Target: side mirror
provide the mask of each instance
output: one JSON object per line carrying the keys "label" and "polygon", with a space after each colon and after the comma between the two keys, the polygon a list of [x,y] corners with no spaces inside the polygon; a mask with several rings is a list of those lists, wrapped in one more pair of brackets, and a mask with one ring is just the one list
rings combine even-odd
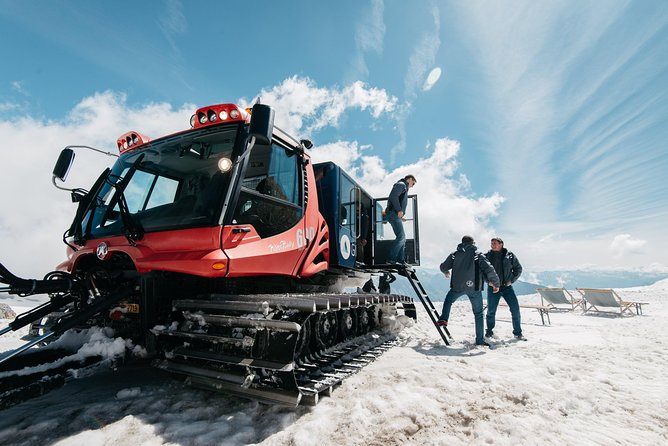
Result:
{"label": "side mirror", "polygon": [[256,138],[256,142],[265,145],[267,145],[271,143],[274,124],[274,110],[266,104],[255,104],[252,109],[249,133]]}
{"label": "side mirror", "polygon": [[64,182],[68,174],[74,160],[75,154],[73,150],[68,148],[64,148],[61,152],[53,170],[53,174],[54,178],[58,178],[60,181]]}

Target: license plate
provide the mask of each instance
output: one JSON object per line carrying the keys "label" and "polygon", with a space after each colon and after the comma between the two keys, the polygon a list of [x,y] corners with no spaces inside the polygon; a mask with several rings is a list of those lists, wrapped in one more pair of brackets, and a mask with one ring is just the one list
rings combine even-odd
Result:
{"label": "license plate", "polygon": [[139,313],[139,304],[126,304],[125,307],[126,307],[128,312],[131,313],[135,313],[135,314]]}

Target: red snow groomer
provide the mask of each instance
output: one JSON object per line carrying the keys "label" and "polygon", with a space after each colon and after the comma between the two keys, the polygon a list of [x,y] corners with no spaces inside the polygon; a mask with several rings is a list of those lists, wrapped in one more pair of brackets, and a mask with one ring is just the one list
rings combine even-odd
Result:
{"label": "red snow groomer", "polygon": [[[374,199],[334,163],[312,164],[307,152],[312,142],[296,139],[273,125],[274,110],[258,103],[249,111],[228,103],[200,108],[192,117],[188,130],[152,140],[137,132],[127,132],[117,140],[118,158],[111,168],[104,170],[90,190],[67,189],[79,207],[63,239],[67,246],[67,259],[42,280],[21,279],[0,265],[0,291],[18,295],[49,294],[48,302],[16,318],[1,334],[29,325],[34,338],[23,347],[0,356],[0,373],[37,365],[43,356],[39,346],[69,330],[100,326],[113,328],[115,334],[145,347],[157,367],[188,377],[189,382],[200,387],[234,392],[266,401],[290,404],[314,400],[379,354],[394,336],[386,322],[400,312],[415,319],[413,299],[402,295],[355,292],[370,275],[397,272],[416,282],[412,265],[419,265],[419,253],[416,196],[409,197],[406,250],[408,265],[387,265],[385,260],[394,236],[388,226],[383,227],[382,212],[386,199]],[[54,184],[61,189],[74,158],[74,151],[89,147],[71,146],[63,149],[54,170]],[[45,377],[37,373],[28,381],[0,391],[0,395],[16,395],[16,388],[26,388]]]}

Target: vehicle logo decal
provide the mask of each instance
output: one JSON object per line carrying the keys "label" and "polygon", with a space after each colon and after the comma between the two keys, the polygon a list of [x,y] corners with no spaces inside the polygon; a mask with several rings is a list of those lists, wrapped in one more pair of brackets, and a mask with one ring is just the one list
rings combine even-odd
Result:
{"label": "vehicle logo decal", "polygon": [[108,246],[105,242],[101,242],[97,247],[96,252],[97,257],[101,260],[105,260],[109,252],[108,250]]}
{"label": "vehicle logo decal", "polygon": [[340,239],[340,250],[341,254],[344,259],[348,259],[350,257],[351,253],[351,246],[350,239],[347,234],[343,234]]}
{"label": "vehicle logo decal", "polygon": [[270,253],[280,252],[285,251],[291,249],[293,249],[295,245],[294,243],[295,242],[282,240],[275,244],[269,244],[268,247]]}

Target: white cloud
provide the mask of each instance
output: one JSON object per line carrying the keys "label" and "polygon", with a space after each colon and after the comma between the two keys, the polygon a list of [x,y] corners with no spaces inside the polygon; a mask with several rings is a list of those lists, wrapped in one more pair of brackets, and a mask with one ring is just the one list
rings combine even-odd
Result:
{"label": "white cloud", "polygon": [[18,104],[10,102],[0,102],[0,113],[2,112],[6,112],[16,110],[20,107]]}
{"label": "white cloud", "polygon": [[422,264],[429,267],[435,267],[444,259],[446,255],[454,250],[464,234],[470,234],[480,240],[489,239],[494,232],[489,223],[490,219],[496,215],[504,199],[499,194],[483,197],[474,197],[470,190],[468,179],[457,172],[458,167],[457,156],[460,150],[460,143],[446,138],[438,139],[427,157],[419,159],[412,163],[388,169],[379,157],[367,154],[356,142],[346,142],[342,141],[317,147],[312,152],[313,162],[333,161],[342,167],[374,197],[384,197],[388,195],[394,182],[408,174],[416,175],[417,185],[410,192],[418,195]]}
{"label": "white cloud", "polygon": [[159,21],[161,29],[170,34],[182,34],[187,31],[188,28],[186,19],[183,13],[183,4],[178,0],[168,0],[166,5],[167,7],[166,11],[161,16]]}
{"label": "white cloud", "polygon": [[11,84],[12,89],[17,92],[25,96],[30,96],[30,94],[25,87],[25,82],[23,81],[12,81]]}
{"label": "white cloud", "polygon": [[[318,87],[312,79],[302,77],[293,76],[268,90],[262,90],[258,96],[262,103],[270,104],[276,111],[276,121],[278,126],[290,133],[305,135],[328,126],[337,126],[341,117],[348,109],[355,108],[369,111],[372,117],[379,118],[381,114],[392,112],[396,108],[397,99],[381,89],[366,86],[363,82],[357,81],[341,89]],[[244,105],[254,102],[241,99]]]}
{"label": "white cloud", "polygon": [[370,6],[370,11],[363,15],[363,19],[356,23],[355,38],[356,51],[352,65],[353,70],[352,77],[355,79],[366,78],[369,73],[365,57],[367,53],[372,52],[376,54],[382,54],[383,50],[383,42],[386,28],[383,20],[384,8],[384,2],[381,0],[372,0]]}
{"label": "white cloud", "polygon": [[406,124],[408,116],[412,113],[412,104],[416,97],[418,90],[424,86],[424,81],[428,68],[434,65],[437,53],[440,47],[440,11],[437,6],[433,6],[431,12],[434,24],[433,29],[425,31],[414,48],[413,52],[409,58],[408,67],[404,79],[404,102],[401,107],[401,111],[395,115],[399,136],[399,140],[395,146],[391,149],[390,159],[390,163],[394,164],[397,156],[405,151],[407,138]]}
{"label": "white cloud", "polygon": [[564,287],[564,286],[570,279],[569,274],[567,273],[563,273],[557,277],[556,280],[559,286]]}
{"label": "white cloud", "polygon": [[436,83],[439,79],[442,73],[442,71],[440,67],[435,67],[437,68],[432,69],[426,79],[422,87],[423,92],[424,91],[429,91]]}
{"label": "white cloud", "polygon": [[[88,145],[114,153],[118,152],[114,142],[124,131],[135,130],[153,137],[188,128],[190,116],[195,109],[193,105],[185,105],[180,109],[174,109],[168,104],[150,104],[139,106],[129,106],[124,95],[107,92],[85,98],[62,121],[47,121],[26,117],[10,121],[0,121],[0,136],[6,149],[0,152],[0,190],[4,191],[2,197],[0,219],[0,262],[17,274],[34,277],[43,275],[64,259],[65,247],[60,241],[65,230],[70,224],[75,208],[66,192],[55,189],[51,183],[51,172],[60,151],[65,145],[76,144]],[[77,151],[75,163],[67,183],[72,187],[89,187],[104,168],[112,163],[114,159],[89,151]]]}
{"label": "white cloud", "polygon": [[609,251],[613,254],[613,258],[620,259],[630,254],[635,254],[642,253],[644,247],[647,243],[647,240],[633,239],[630,234],[619,234],[614,237],[609,247]]}
{"label": "white cloud", "polygon": [[355,39],[356,44],[361,51],[366,52],[371,51],[381,55],[383,49],[383,40],[386,28],[383,20],[384,8],[384,4],[383,0],[371,0],[371,10],[365,20],[357,23]]}
{"label": "white cloud", "polygon": [[178,0],[168,0],[166,4],[166,9],[159,19],[159,26],[163,34],[169,43],[175,55],[180,56],[180,51],[177,44],[177,39],[187,31],[188,25],[186,18],[183,12],[183,4]]}
{"label": "white cloud", "polygon": [[[337,141],[332,143],[324,144],[314,147],[309,153],[312,157],[313,162],[316,163],[328,161],[332,161],[346,171],[352,173],[357,167],[361,158],[361,154],[362,150],[357,141]],[[382,159],[381,161],[381,169],[382,167]]]}
{"label": "white cloud", "polygon": [[[503,231],[500,235],[504,238],[505,246],[516,254],[525,268],[540,271],[571,270],[610,270],[656,272],[667,271],[668,267],[662,260],[661,254],[665,251],[665,247],[646,241],[660,238],[661,234],[647,234],[647,240],[634,239],[628,234],[621,234],[614,232],[595,235],[585,229],[583,232],[581,224],[574,225],[557,222],[541,222],[537,220],[528,220],[524,226],[513,231],[509,230]],[[531,230],[524,229],[534,223],[536,227]],[[506,212],[504,206],[501,212]],[[539,235],[541,230],[547,230]]]}
{"label": "white cloud", "polygon": [[408,68],[404,80],[405,96],[408,100],[412,100],[416,96],[416,92],[422,87],[428,68],[434,65],[437,53],[440,48],[440,11],[435,5],[432,9],[433,29],[425,31],[414,48],[409,60]]}

